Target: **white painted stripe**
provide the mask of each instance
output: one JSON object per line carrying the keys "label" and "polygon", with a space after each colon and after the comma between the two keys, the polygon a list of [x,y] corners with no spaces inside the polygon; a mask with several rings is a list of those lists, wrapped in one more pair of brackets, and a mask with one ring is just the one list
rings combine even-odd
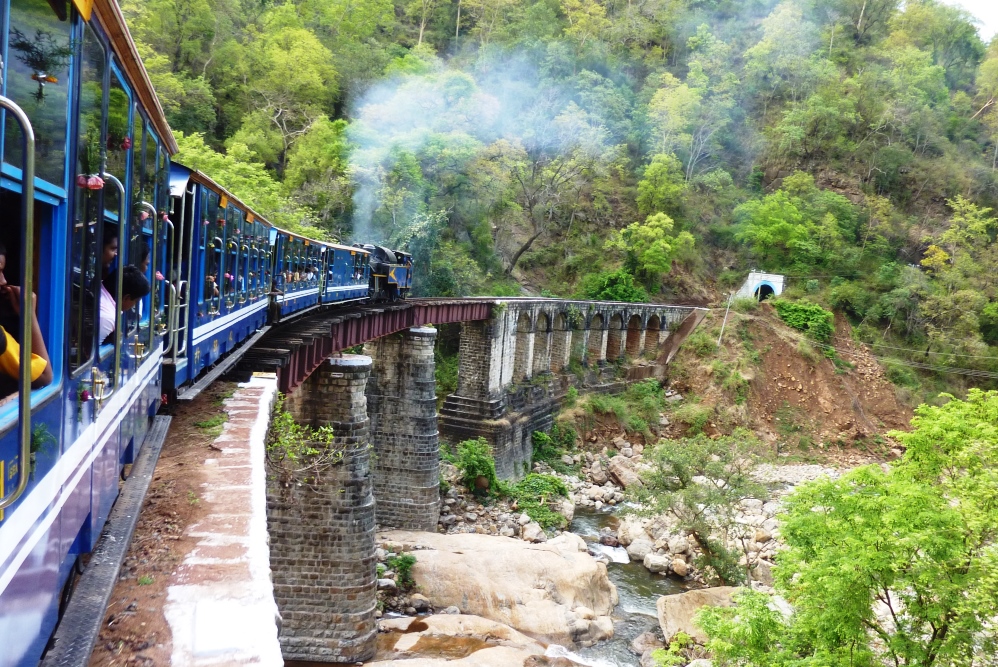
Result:
{"label": "white painted stripe", "polygon": [[354,286],[331,287],[327,287],[325,291],[328,293],[331,292],[352,291],[357,290],[366,290],[369,288],[365,285],[356,285]]}
{"label": "white painted stripe", "polygon": [[[5,564],[0,575],[0,595],[4,592],[18,569],[53,522],[113,433],[110,427],[119,425],[121,416],[129,410],[159,369],[162,351],[158,350],[147,359],[132,378],[116,391],[98,415],[98,420],[90,425],[65,453],[0,527],[0,564]],[[23,544],[24,537],[47,509],[47,514]],[[99,441],[96,447],[89,447],[87,442],[93,442],[97,433]],[[21,548],[10,562],[11,555],[20,544]]]}
{"label": "white painted stripe", "polygon": [[193,344],[196,345],[214,335],[223,329],[257,312],[266,307],[268,302],[266,300],[262,300],[257,303],[247,308],[237,310],[207,324],[202,325],[194,329],[194,339]]}
{"label": "white painted stripe", "polygon": [[311,289],[291,293],[283,295],[278,295],[277,300],[281,303],[295,300],[299,298],[318,294],[320,288],[316,287]]}

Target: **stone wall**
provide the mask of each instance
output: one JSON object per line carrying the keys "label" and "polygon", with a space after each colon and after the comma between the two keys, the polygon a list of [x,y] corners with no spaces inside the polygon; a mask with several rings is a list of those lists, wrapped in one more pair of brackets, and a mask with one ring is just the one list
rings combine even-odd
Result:
{"label": "stone wall", "polygon": [[370,470],[370,451],[365,390],[372,363],[368,356],[346,355],[325,361],[286,406],[297,418],[313,426],[331,426],[336,434],[331,448],[342,452],[342,460],[319,474],[314,481],[285,484],[279,471],[268,471],[268,525],[275,597],[283,620],[279,638],[284,659],[321,662],[350,663],[372,659],[376,649],[375,601],[376,597],[375,515]]}
{"label": "stone wall", "polygon": [[365,345],[365,351],[373,360],[373,369],[366,390],[373,455],[372,470],[377,522],[381,529],[392,528],[424,530],[435,530],[439,516],[439,445],[436,408],[434,348],[437,329],[423,327],[381,338]]}

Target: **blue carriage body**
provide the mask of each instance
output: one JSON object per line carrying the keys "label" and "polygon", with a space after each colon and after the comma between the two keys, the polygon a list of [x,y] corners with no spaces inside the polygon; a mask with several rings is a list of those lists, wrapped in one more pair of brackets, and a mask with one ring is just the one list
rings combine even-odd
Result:
{"label": "blue carriage body", "polygon": [[[170,227],[164,214],[167,204],[166,175],[175,144],[115,3],[103,0],[82,7],[39,0],[4,0],[0,5],[5,121],[0,127],[3,150],[0,203],[10,213],[0,225],[0,241],[7,245],[7,279],[14,284],[34,283],[39,327],[48,352],[54,379],[46,386],[0,398],[0,536],[0,667],[36,665],[58,620],[61,594],[78,555],[92,550],[115,500],[121,467],[134,459],[160,403],[162,350],[165,337],[165,283],[154,276],[166,270]],[[103,289],[120,304],[123,268],[138,265],[152,284],[152,291],[133,309],[117,315],[110,338],[99,340],[99,305]],[[30,70],[23,37],[44,34],[66,57],[53,56],[47,72]],[[15,121],[20,108],[35,135],[35,179],[26,183],[24,131]],[[100,251],[111,238],[118,238],[119,250],[116,260],[105,263]],[[16,216],[31,193],[35,213],[30,221]],[[30,420],[21,428],[21,401],[30,405]]]}

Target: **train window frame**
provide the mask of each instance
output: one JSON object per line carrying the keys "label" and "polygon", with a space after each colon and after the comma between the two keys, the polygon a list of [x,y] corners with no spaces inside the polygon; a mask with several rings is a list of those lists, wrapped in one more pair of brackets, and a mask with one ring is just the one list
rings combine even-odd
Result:
{"label": "train window frame", "polygon": [[[65,54],[51,54],[52,59],[65,61],[58,69],[42,72],[33,72],[22,91],[12,90],[14,80],[11,75],[28,74],[27,66],[9,52],[15,48],[10,43],[16,15],[12,2],[6,2],[0,12],[0,20],[6,36],[3,42],[5,60],[0,85],[3,94],[17,103],[29,117],[36,136],[35,152],[36,164],[34,187],[63,199],[68,198],[68,185],[71,169],[70,158],[75,150],[71,129],[74,125],[77,87],[76,65],[80,32],[75,9],[68,0],[64,0],[65,16],[60,16],[56,9],[56,3],[38,0],[35,19],[49,20],[40,27],[36,22],[28,21],[35,30],[66,37]],[[5,110],[0,113],[0,172],[19,183],[24,180],[20,162],[20,128]],[[66,97],[64,103],[52,107],[55,113],[49,114],[47,119],[34,108],[40,106],[46,94],[51,101],[53,94]],[[61,147],[58,141],[49,141],[53,128],[61,132]],[[45,147],[53,146],[52,161],[48,162]],[[59,31],[52,31],[44,29],[59,24],[66,24]],[[61,173],[48,173],[48,167],[57,166]],[[8,156],[8,141],[13,148],[14,154]],[[61,202],[51,201],[55,206]]]}
{"label": "train window frame", "polygon": [[[201,185],[202,197],[204,204],[204,218],[202,224],[204,230],[205,242],[202,254],[202,281],[203,285],[202,296],[207,297],[199,301],[199,304],[208,303],[208,315],[216,314],[221,310],[221,290],[219,284],[219,279],[222,272],[223,248],[216,246],[215,241],[219,240],[224,246],[224,240],[219,234],[219,223],[218,218],[221,201],[220,195],[205,186]],[[209,288],[208,274],[210,267],[208,263],[209,254],[214,261],[214,271],[215,281],[211,283],[214,287]],[[209,289],[216,293],[207,295]]]}
{"label": "train window frame", "polygon": [[[230,202],[225,211],[225,229],[223,261],[224,277],[222,295],[227,309],[231,311],[235,306],[237,301],[236,288],[236,271],[238,267],[239,244],[238,237],[238,209]],[[234,258],[231,262],[232,266],[230,266],[230,257]]]}
{"label": "train window frame", "polygon": [[[47,266],[40,256],[35,265],[35,289],[37,296],[37,310],[40,328],[49,353],[53,376],[52,383],[30,391],[29,400],[33,413],[61,395],[64,385],[64,367],[62,350],[68,339],[68,329],[63,322],[65,315],[64,305],[69,296],[69,283],[62,285],[57,272],[59,263],[53,259],[56,253],[65,256],[68,252],[68,238],[59,238],[63,231],[58,220],[60,207],[46,203],[36,206],[34,222],[36,245],[36,252],[42,255],[40,248],[51,248],[57,252],[50,254]],[[19,400],[5,400],[9,397],[0,397],[0,439],[17,427]],[[7,481],[0,479],[0,491]]]}
{"label": "train window frame", "polygon": [[[103,240],[103,189],[80,185],[79,180],[103,172],[104,160],[103,128],[104,104],[110,66],[108,49],[99,28],[82,21],[77,36],[76,60],[82,63],[84,46],[92,46],[95,50],[94,64],[99,62],[98,76],[84,81],[81,64],[74,68],[78,73],[74,82],[76,101],[74,110],[77,144],[74,150],[77,160],[86,160],[87,164],[81,165],[74,194],[69,204],[72,208],[69,254],[70,281],[77,267],[75,263],[79,258],[81,300],[75,309],[70,292],[70,329],[68,335],[69,377],[76,380],[92,367],[99,352],[99,301],[102,272],[100,257]],[[95,113],[97,162],[95,171],[91,162],[95,156],[83,157],[82,142],[88,141],[80,128],[85,110],[83,104],[85,97],[83,90],[87,83],[95,83],[98,88],[91,111]],[[73,357],[73,326],[78,326],[79,336],[76,349],[80,349],[85,338],[87,309],[90,317],[90,332],[87,355]],[[84,232],[78,257],[75,236],[77,224],[90,231],[89,238]],[[89,289],[92,301],[88,310],[82,296],[85,289]],[[82,272],[88,265],[91,273],[87,278]],[[80,218],[81,208],[86,212]]]}

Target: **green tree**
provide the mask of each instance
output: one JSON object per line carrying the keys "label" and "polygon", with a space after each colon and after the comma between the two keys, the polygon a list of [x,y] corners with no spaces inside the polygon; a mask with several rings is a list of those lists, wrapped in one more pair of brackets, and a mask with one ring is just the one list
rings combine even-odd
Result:
{"label": "green tree", "polygon": [[793,606],[792,617],[775,616],[759,598],[748,598],[737,610],[708,610],[699,619],[711,636],[709,646],[723,663],[750,666],[789,665],[973,665],[998,650],[998,637],[992,620],[998,612],[998,545],[998,393],[971,389],[965,401],[952,399],[944,406],[918,407],[911,431],[890,434],[908,448],[901,460],[889,467],[868,466],[850,471],[837,480],[823,479],[801,486],[786,500],[781,532],[787,545],[775,573],[777,589]]}
{"label": "green tree", "polygon": [[652,469],[642,475],[644,485],[640,493],[640,501],[649,513],[666,513],[677,519],[679,529],[695,538],[701,552],[699,565],[712,571],[716,577],[726,584],[736,584],[747,580],[746,572],[739,568],[738,555],[731,545],[741,543],[747,547],[750,528],[735,521],[739,501],[751,498],[765,499],[766,489],[752,478],[751,473],[758,461],[761,451],[759,443],[750,432],[738,429],[732,435],[712,438],[702,434],[678,440],[663,439],[646,456]]}
{"label": "green tree", "polygon": [[656,153],[645,170],[642,179],[638,182],[636,202],[639,212],[646,215],[661,212],[675,216],[681,209],[686,190],[682,165],[673,153]]}
{"label": "green tree", "polygon": [[673,260],[686,256],[694,247],[694,238],[689,232],[683,231],[677,234],[673,234],[674,221],[662,212],[648,216],[643,223],[632,223],[619,233],[611,236],[605,247],[622,250],[626,253],[628,265],[635,271],[657,280],[663,275],[670,272]]}

